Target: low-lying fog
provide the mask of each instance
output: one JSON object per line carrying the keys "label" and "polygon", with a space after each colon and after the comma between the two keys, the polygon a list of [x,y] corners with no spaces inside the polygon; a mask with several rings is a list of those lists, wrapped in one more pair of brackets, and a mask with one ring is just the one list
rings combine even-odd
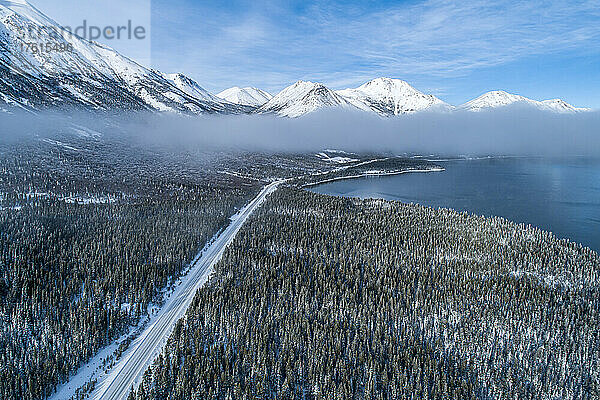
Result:
{"label": "low-lying fog", "polygon": [[558,114],[536,110],[520,105],[516,105],[482,112],[427,112],[390,118],[382,118],[368,114],[343,111],[321,111],[295,119],[282,118],[271,115],[217,116],[188,117],[172,115],[139,113],[108,117],[102,114],[18,113],[0,115],[0,141],[18,142],[25,135],[53,136],[58,133],[76,135],[73,126],[83,126],[100,132],[105,136],[117,135],[126,140],[156,145],[269,151],[298,152],[316,151],[328,148],[359,152],[383,152],[456,155],[486,155],[585,156],[600,157],[600,112],[596,111],[570,114]]}

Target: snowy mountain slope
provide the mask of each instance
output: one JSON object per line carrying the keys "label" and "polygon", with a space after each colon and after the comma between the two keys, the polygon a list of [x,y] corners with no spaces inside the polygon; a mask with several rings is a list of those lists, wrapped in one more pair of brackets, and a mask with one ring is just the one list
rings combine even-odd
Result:
{"label": "snowy mountain slope", "polygon": [[193,98],[198,99],[208,104],[210,104],[217,110],[224,112],[228,112],[243,113],[252,111],[252,108],[245,107],[244,105],[236,104],[223,99],[211,93],[202,87],[195,81],[188,77],[180,73],[175,74],[163,74],[163,77],[176,87]]}
{"label": "snowy mountain slope", "polygon": [[175,86],[184,92],[195,98],[200,99],[211,102],[222,103],[222,99],[212,94],[203,88],[196,82],[190,78],[180,73],[174,74],[162,74],[168,80]]}
{"label": "snowy mountain slope", "polygon": [[553,99],[549,100],[546,100],[539,102],[545,109],[549,111],[562,112],[582,112],[591,111],[591,108],[581,108],[575,107],[561,99]]}
{"label": "snowy mountain slope", "polygon": [[504,91],[490,91],[458,107],[459,110],[473,111],[474,112],[506,106],[514,104],[521,104],[530,106],[542,110],[561,113],[570,113],[582,111],[587,111],[589,109],[577,108],[559,99],[540,101],[533,100],[522,96],[508,93]]}
{"label": "snowy mountain slope", "polygon": [[536,105],[534,101],[519,95],[510,94],[504,91],[490,91],[460,106],[458,108],[470,111],[479,111],[484,109],[500,107],[517,103],[524,103],[532,105]]}
{"label": "snowy mountain slope", "polygon": [[[29,109],[53,107],[58,108],[81,107],[102,110],[114,109],[166,111],[184,113],[238,112],[239,108],[219,102],[209,102],[202,98],[197,98],[181,90],[159,73],[144,67],[103,45],[85,40],[64,30],[55,22],[23,0],[11,1],[4,0],[0,4],[0,94],[0,102]],[[52,50],[39,50],[40,44]],[[33,42],[36,46],[27,45]]]}
{"label": "snowy mountain slope", "polygon": [[231,103],[256,107],[259,107],[263,105],[273,98],[271,94],[256,88],[250,87],[240,88],[236,86],[225,90],[216,95],[218,97]]}
{"label": "snowy mountain slope", "polygon": [[[4,103],[29,109],[38,106],[54,107],[59,106],[75,106],[81,104],[94,108],[100,108],[103,103],[110,104],[113,98],[127,102],[133,109],[145,108],[143,102],[129,93],[124,93],[122,97],[118,97],[119,90],[112,84],[111,69],[106,63],[100,70],[80,53],[74,51],[40,52],[30,51],[27,47],[32,40],[28,32],[37,32],[35,39],[41,43],[47,43],[58,48],[65,48],[72,44],[62,37],[68,35],[60,29],[57,24],[24,2],[4,2],[0,3],[0,91]],[[78,79],[79,76],[95,77],[88,80]],[[67,70],[76,70],[78,74],[66,74]]]}
{"label": "snowy mountain slope", "polygon": [[257,110],[261,113],[266,113],[270,112],[275,113],[280,116],[293,117],[298,117],[321,109],[338,107],[348,109],[357,109],[353,105],[344,98],[321,84],[305,81],[299,81],[294,84],[287,87]]}
{"label": "snowy mountain slope", "polygon": [[364,84],[358,88],[341,90],[335,93],[342,96],[351,103],[362,110],[371,111],[383,116],[390,116],[416,112],[435,107],[449,109],[449,105],[432,95],[427,95],[415,89],[406,82],[398,79],[382,78],[378,78]]}

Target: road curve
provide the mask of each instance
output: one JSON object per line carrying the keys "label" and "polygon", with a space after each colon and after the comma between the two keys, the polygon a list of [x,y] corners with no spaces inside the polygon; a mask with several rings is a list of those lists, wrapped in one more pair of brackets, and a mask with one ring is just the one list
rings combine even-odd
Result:
{"label": "road curve", "polygon": [[259,207],[269,194],[273,193],[283,181],[278,181],[265,186],[262,190],[251,202],[232,218],[232,222],[196,260],[180,286],[161,310],[155,320],[132,344],[131,348],[114,368],[104,381],[97,388],[91,397],[100,400],[122,400],[126,399],[132,387],[139,385],[144,372],[162,350],[174,328],[178,320],[184,316],[198,289],[206,282],[214,264],[220,260],[226,248],[233,240],[239,230],[251,214]]}

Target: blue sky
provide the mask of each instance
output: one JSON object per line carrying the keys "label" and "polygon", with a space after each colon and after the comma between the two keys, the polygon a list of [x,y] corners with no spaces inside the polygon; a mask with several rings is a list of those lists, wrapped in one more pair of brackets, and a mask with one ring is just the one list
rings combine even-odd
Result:
{"label": "blue sky", "polygon": [[[164,72],[184,72],[208,89],[217,92],[231,86],[255,86],[275,93],[298,79],[320,81],[334,89],[357,86],[375,77],[383,76],[404,79],[420,90],[433,94],[453,104],[459,104],[490,90],[502,89],[539,100],[560,97],[575,105],[600,108],[600,0],[574,1],[463,1],[438,0],[418,1],[247,1],[153,0],[151,4],[151,65]],[[64,1],[38,0],[41,9],[58,19],[57,14],[65,13]]]}

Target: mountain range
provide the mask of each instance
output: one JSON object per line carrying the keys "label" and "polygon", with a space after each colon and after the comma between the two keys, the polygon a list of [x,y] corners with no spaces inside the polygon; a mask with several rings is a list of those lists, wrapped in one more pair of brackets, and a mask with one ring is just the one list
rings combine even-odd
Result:
{"label": "mountain range", "polygon": [[[182,74],[166,74],[147,68],[101,44],[83,39],[67,31],[24,0],[3,0],[0,5],[0,109],[20,108],[33,111],[49,108],[55,109],[130,110],[141,110],[187,114],[231,114],[270,113],[285,117],[298,117],[321,109],[334,108],[367,112],[386,117],[425,111],[479,111],[515,104],[522,104],[549,112],[572,113],[589,110],[574,107],[560,99],[538,101],[500,91],[488,92],[475,99],[457,107],[448,104],[433,95],[420,92],[404,81],[397,79],[377,78],[356,88],[334,91],[319,83],[299,81],[287,87],[274,96],[262,90],[251,87],[233,87],[215,95],[202,88],[197,82]],[[37,32],[35,40],[54,51],[31,51],[28,33]]]}
{"label": "mountain range", "polygon": [[[100,110],[149,110],[185,113],[237,113],[247,111],[238,105],[227,103],[215,98],[192,81],[178,76],[167,76],[143,66],[103,45],[83,39],[65,30],[58,24],[23,0],[0,2],[0,101],[7,105],[32,110],[46,108],[82,108]],[[54,51],[40,51],[41,45]],[[36,32],[34,39],[30,32]]]}

